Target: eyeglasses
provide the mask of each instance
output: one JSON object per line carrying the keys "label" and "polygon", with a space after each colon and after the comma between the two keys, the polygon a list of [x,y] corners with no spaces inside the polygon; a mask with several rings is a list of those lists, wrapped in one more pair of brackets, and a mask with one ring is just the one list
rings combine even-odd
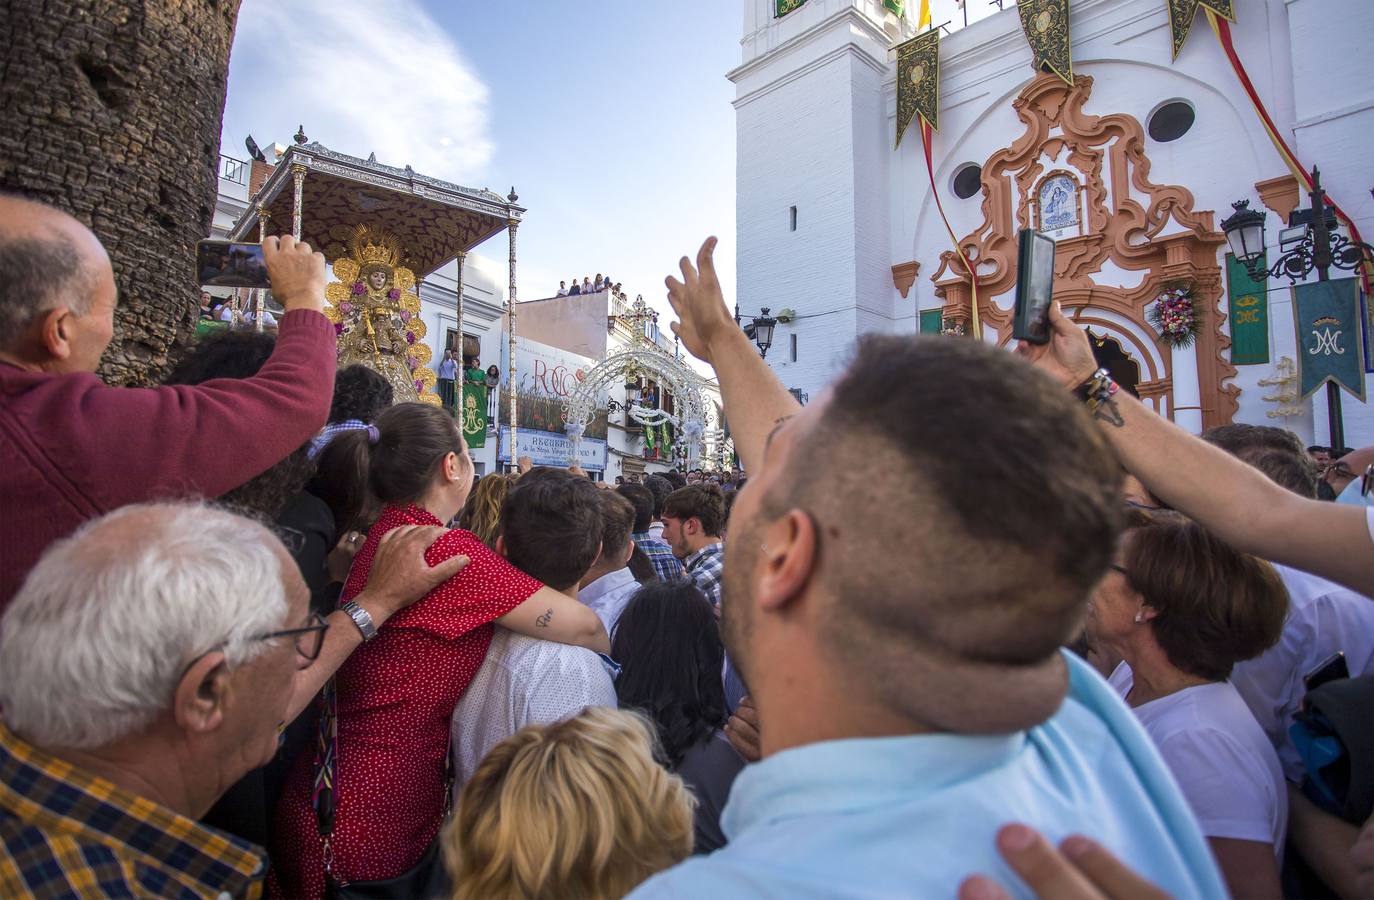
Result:
{"label": "eyeglasses", "polygon": [[319,613],[312,613],[308,625],[292,629],[286,629],[255,636],[252,640],[259,641],[287,637],[294,638],[297,652],[306,660],[313,661],[320,655],[325,634],[330,626]]}

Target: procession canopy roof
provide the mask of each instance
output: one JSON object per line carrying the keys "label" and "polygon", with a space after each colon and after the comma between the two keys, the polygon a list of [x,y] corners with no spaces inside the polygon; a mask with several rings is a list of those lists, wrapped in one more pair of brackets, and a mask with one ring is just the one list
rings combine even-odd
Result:
{"label": "procession canopy roof", "polygon": [[333,151],[316,142],[290,146],[249,204],[248,212],[229,235],[232,240],[257,240],[260,205],[268,211],[267,234],[291,233],[293,194],[292,168],[299,164],[307,172],[303,183],[301,239],[325,253],[330,262],[343,253],[348,235],[362,222],[389,231],[398,238],[402,253],[400,264],[422,278],[506,228],[511,221],[518,222],[525,209],[489,190],[468,188],[416,173],[411,167],[397,168],[376,162],[375,155],[366,160]]}

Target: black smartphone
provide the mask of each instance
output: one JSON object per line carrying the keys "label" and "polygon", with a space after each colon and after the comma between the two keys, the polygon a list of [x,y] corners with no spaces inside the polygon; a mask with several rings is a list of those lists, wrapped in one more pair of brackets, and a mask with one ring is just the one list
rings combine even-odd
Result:
{"label": "black smartphone", "polygon": [[1050,339],[1048,312],[1053,290],[1055,243],[1052,239],[1032,229],[1021,229],[1019,233],[1018,264],[1012,338],[1036,344],[1047,344]]}
{"label": "black smartphone", "polygon": [[265,289],[270,286],[262,252],[262,246],[258,243],[243,243],[214,240],[203,240],[197,243],[197,268],[199,285],[205,286]]}
{"label": "black smartphone", "polygon": [[1310,691],[1330,682],[1349,678],[1349,670],[1343,652],[1337,651],[1330,656],[1311,672],[1306,675],[1304,680],[1306,689]]}

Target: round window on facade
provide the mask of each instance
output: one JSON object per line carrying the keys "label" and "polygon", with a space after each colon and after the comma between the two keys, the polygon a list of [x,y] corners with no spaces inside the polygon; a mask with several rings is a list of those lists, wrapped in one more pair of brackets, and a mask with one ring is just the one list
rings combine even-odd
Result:
{"label": "round window on facade", "polygon": [[966,164],[955,173],[952,184],[953,193],[960,199],[967,199],[978,193],[981,188],[981,166],[974,164]]}
{"label": "round window on facade", "polygon": [[1174,141],[1184,136],[1193,126],[1195,119],[1195,112],[1192,106],[1185,101],[1175,100],[1161,105],[1150,117],[1148,124],[1148,131],[1151,138],[1160,143]]}

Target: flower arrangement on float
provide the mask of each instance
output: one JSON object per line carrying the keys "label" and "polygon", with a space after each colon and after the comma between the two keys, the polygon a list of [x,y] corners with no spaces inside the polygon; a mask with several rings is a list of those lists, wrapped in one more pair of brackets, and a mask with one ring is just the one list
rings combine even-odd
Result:
{"label": "flower arrangement on float", "polygon": [[952,336],[961,337],[965,335],[964,325],[960,322],[950,320],[946,320],[942,325],[940,334],[946,336]]}
{"label": "flower arrangement on float", "polygon": [[1196,339],[1200,329],[1191,286],[1185,285],[1174,285],[1161,292],[1147,311],[1147,320],[1158,333],[1161,341],[1173,348],[1188,348]]}

